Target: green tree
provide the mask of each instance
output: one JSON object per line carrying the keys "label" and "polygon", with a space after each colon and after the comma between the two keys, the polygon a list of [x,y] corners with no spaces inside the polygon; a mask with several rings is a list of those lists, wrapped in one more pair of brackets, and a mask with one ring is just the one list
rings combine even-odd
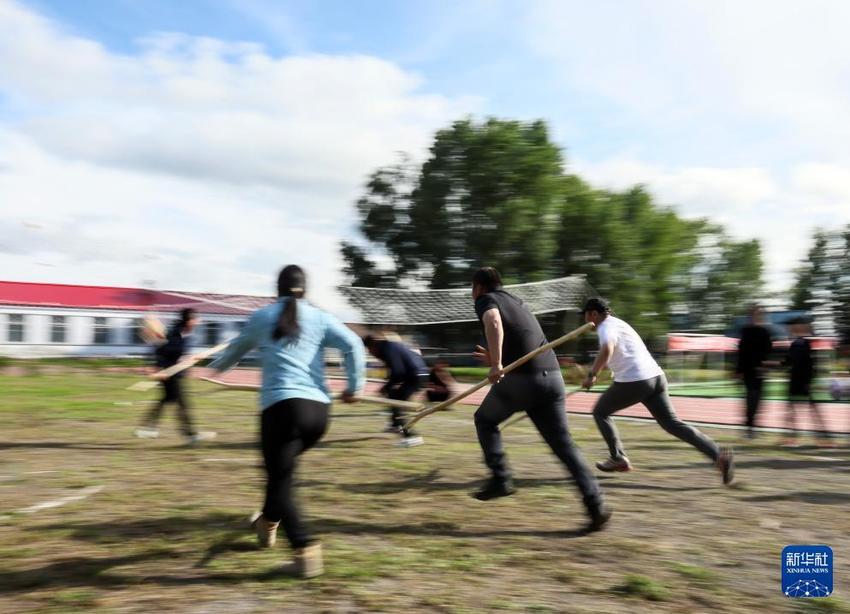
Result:
{"label": "green tree", "polygon": [[[401,282],[425,282],[434,288],[468,283],[469,270],[483,262],[504,270],[511,280],[533,280],[547,278],[555,246],[553,230],[556,219],[562,162],[559,149],[550,142],[545,124],[541,122],[525,123],[492,119],[478,126],[470,120],[460,121],[437,133],[429,158],[414,177],[414,169],[404,165],[379,170],[370,177],[365,194],[358,202],[360,230],[372,249],[387,254],[393,265],[388,273]],[[362,279],[374,273],[378,266],[365,255],[366,251],[353,252],[350,244],[345,244],[343,254],[349,276]]]}
{"label": "green tree", "polygon": [[841,230],[817,229],[813,236],[812,244],[805,259],[797,269],[795,281],[791,289],[792,309],[809,310],[814,315],[816,328],[819,332],[827,334],[837,334],[846,343],[850,343],[850,271],[847,264],[850,260],[850,225]]}
{"label": "green tree", "polygon": [[[719,321],[737,311],[739,294],[750,294],[761,285],[761,256],[757,242],[735,243],[718,227],[703,220],[683,220],[672,209],[658,206],[642,185],[620,192],[594,189],[576,175],[566,173],[560,149],[550,141],[546,124],[491,119],[479,124],[467,119],[437,133],[427,159],[418,169],[407,160],[372,173],[357,206],[363,242],[343,244],[344,272],[352,284],[369,286],[423,284],[438,288],[468,284],[471,271],[482,264],[500,268],[508,283],[533,281],[572,274],[584,274],[601,295],[611,300],[617,313],[630,321],[646,337],[668,331],[673,312],[686,313],[695,305],[703,309],[713,296],[721,299],[711,306]],[[705,328],[714,321],[696,312],[694,326]]]}

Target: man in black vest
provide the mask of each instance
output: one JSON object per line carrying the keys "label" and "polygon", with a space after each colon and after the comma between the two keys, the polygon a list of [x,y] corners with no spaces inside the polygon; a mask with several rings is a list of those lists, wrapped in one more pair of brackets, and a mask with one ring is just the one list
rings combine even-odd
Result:
{"label": "man in black vest", "polygon": [[518,411],[525,410],[543,438],[572,475],[581,494],[590,519],[587,529],[593,531],[601,529],[610,518],[611,512],[604,504],[597,481],[572,440],[566,423],[565,392],[559,365],[554,351],[549,350],[506,375],[502,374],[503,367],[546,343],[546,338],[537,320],[520,299],[503,290],[500,275],[494,268],[481,268],[474,274],[472,291],[476,312],[483,327],[487,348],[476,347],[475,357],[490,367],[489,377],[492,387],[475,415],[475,425],[486,463],[493,476],[473,497],[482,500],[511,495],[514,491],[511,474],[502,446],[499,424]]}

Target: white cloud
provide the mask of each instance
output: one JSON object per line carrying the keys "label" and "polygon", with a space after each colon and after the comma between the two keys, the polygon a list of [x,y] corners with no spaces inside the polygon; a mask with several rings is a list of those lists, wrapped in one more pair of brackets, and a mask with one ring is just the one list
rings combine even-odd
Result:
{"label": "white cloud", "polygon": [[593,182],[619,189],[642,182],[665,203],[675,205],[687,216],[706,216],[725,225],[735,236],[762,240],[769,287],[776,291],[788,286],[791,272],[808,248],[813,227],[850,223],[850,63],[850,41],[845,26],[850,20],[850,4],[828,0],[801,2],[766,0],[733,1],[637,0],[630,2],[596,2],[545,0],[531,4],[523,29],[528,45],[556,76],[567,94],[584,96],[607,107],[606,121],[592,123],[599,139],[615,143],[594,160],[576,160],[576,168]]}
{"label": "white cloud", "polygon": [[270,292],[277,267],[289,262],[303,263],[313,275],[314,296],[338,309],[341,305],[331,287],[339,281],[338,239],[351,230],[354,200],[368,172],[393,160],[397,151],[423,151],[433,130],[475,107],[475,99],[452,99],[422,92],[423,80],[388,61],[366,56],[270,56],[260,45],[155,33],[141,43],[139,55],[117,55],[95,42],[65,32],[55,24],[13,2],[0,2],[0,94],[8,112],[0,108],[0,266],[7,278],[136,285],[143,279],[155,279],[160,287],[221,291]]}
{"label": "white cloud", "polygon": [[846,142],[850,132],[850,43],[845,26],[850,20],[850,4],[828,0],[797,2],[769,0],[722,0],[710,1],[646,0],[589,3],[573,1],[548,0],[532,4],[525,25],[528,44],[562,76],[563,82],[580,91],[598,95],[658,127],[706,138],[719,131],[729,134],[730,144],[761,140],[798,148],[800,153],[846,156]]}

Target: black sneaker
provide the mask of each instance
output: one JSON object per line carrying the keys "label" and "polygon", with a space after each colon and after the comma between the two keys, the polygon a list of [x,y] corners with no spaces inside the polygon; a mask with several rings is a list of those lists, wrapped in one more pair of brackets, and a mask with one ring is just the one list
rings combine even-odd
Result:
{"label": "black sneaker", "polygon": [[612,511],[610,507],[603,505],[596,508],[589,512],[590,519],[586,527],[586,532],[595,532],[603,529],[610,519],[612,515]]}
{"label": "black sneaker", "polygon": [[509,496],[514,494],[515,490],[511,480],[499,480],[491,478],[481,489],[471,495],[478,500],[485,501],[496,498]]}
{"label": "black sneaker", "polygon": [[716,466],[720,472],[722,477],[722,481],[724,485],[729,486],[734,479],[735,467],[734,458],[734,454],[731,448],[723,448],[716,462]]}

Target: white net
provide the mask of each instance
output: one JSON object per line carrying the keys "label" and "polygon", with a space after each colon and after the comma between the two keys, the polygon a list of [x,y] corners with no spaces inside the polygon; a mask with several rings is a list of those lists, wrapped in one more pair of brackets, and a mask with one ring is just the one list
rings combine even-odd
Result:
{"label": "white net", "polygon": [[[340,286],[339,290],[357,314],[351,323],[370,325],[422,325],[477,321],[470,288],[413,290]],[[579,310],[586,299],[595,293],[582,274],[544,281],[505,286],[505,290],[520,298],[535,315],[568,310]]]}

